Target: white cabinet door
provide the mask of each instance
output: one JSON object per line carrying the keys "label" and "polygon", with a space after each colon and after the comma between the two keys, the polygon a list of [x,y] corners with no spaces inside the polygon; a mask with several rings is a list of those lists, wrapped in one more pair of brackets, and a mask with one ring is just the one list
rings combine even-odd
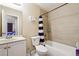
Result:
{"label": "white cabinet door", "polygon": [[8,56],[26,56],[26,41],[21,41],[17,42],[11,43],[8,45]]}
{"label": "white cabinet door", "polygon": [[4,45],[0,45],[0,56],[7,56],[7,48],[6,47],[8,46]]}

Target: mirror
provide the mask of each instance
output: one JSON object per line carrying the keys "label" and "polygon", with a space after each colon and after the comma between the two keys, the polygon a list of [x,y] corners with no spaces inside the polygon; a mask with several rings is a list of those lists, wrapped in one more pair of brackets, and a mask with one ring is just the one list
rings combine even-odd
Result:
{"label": "mirror", "polygon": [[6,7],[2,5],[0,5],[0,37],[4,37],[8,35],[21,35],[22,33],[22,26],[21,28],[22,24],[22,12],[8,7]]}
{"label": "mirror", "polygon": [[15,16],[7,15],[5,16],[6,20],[6,30],[7,30],[6,34],[9,35],[17,35],[18,33],[18,29],[17,31],[18,27],[17,20],[18,18]]}
{"label": "mirror", "polygon": [[18,22],[18,17],[13,15],[7,14],[6,14],[5,10],[2,10],[2,37],[6,37],[11,36],[18,35],[18,27],[19,23],[18,25],[19,20]]}

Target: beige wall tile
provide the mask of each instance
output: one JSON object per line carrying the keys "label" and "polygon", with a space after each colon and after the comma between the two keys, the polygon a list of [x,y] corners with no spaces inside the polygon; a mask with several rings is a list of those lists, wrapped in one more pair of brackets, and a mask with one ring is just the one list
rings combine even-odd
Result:
{"label": "beige wall tile", "polygon": [[49,18],[48,16],[51,27],[51,31],[52,37],[51,39],[54,41],[61,42],[62,43],[76,47],[76,45],[75,45],[78,40],[79,42],[79,4],[70,4],[66,5],[50,13],[49,14]]}

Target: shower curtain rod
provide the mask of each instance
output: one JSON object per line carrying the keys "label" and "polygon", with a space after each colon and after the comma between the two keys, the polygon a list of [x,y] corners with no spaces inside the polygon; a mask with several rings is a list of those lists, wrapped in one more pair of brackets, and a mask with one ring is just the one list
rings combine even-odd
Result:
{"label": "shower curtain rod", "polygon": [[41,14],[41,16],[42,16],[51,12],[55,10],[64,6],[68,4],[69,3],[66,3],[53,9],[45,13]]}

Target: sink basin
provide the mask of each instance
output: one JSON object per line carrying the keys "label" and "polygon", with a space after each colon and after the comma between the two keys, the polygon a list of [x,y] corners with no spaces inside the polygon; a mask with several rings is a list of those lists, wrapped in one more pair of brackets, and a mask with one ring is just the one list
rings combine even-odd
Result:
{"label": "sink basin", "polygon": [[3,41],[7,39],[4,38],[0,37],[0,41]]}
{"label": "sink basin", "polygon": [[10,39],[26,39],[24,37],[20,36],[15,36]]}
{"label": "sink basin", "polygon": [[13,36],[12,38],[8,39],[1,37],[0,38],[0,44],[3,44],[13,42],[23,40],[27,39],[21,36]]}

